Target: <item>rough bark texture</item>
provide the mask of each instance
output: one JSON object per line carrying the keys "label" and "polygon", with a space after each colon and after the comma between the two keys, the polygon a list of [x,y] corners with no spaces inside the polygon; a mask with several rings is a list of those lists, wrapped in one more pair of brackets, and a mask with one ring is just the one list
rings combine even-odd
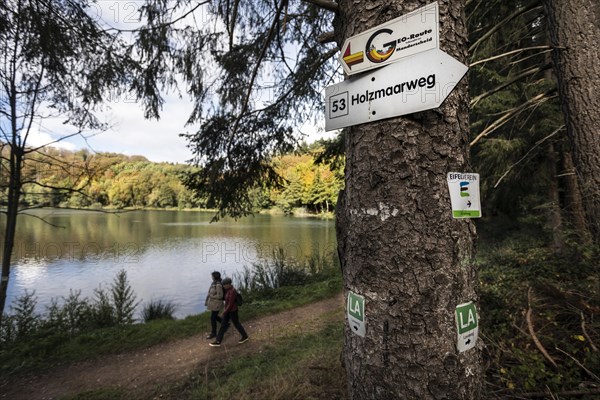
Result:
{"label": "rough bark texture", "polygon": [[[346,189],[340,196],[337,218],[338,241],[346,289],[365,296],[366,338],[361,338],[346,328],[344,354],[350,397],[354,399],[481,399],[482,378],[481,357],[481,338],[477,348],[461,353],[456,350],[457,334],[454,309],[458,304],[477,300],[475,290],[477,278],[473,261],[475,229],[470,220],[454,220],[451,215],[451,206],[446,179],[448,171],[468,172],[468,92],[465,78],[439,109],[352,127],[346,133]],[[341,43],[346,38],[425,5],[425,1],[342,1],[336,24],[337,42]],[[462,0],[440,0],[440,48],[462,62],[467,60],[467,39]]]}
{"label": "rough bark texture", "polygon": [[559,92],[565,117],[568,134],[572,143],[575,164],[587,220],[588,226],[596,243],[600,243],[600,64],[598,39],[600,35],[600,2],[596,0],[545,0],[545,4],[551,41],[554,47],[553,60],[558,82]]}

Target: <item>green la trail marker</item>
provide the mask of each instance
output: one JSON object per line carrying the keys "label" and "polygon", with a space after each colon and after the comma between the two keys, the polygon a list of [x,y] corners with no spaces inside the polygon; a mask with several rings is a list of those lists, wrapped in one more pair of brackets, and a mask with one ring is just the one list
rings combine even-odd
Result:
{"label": "green la trail marker", "polygon": [[457,306],[455,311],[458,335],[457,342],[457,348],[459,352],[463,352],[472,348],[475,347],[478,337],[478,321],[476,307],[473,302],[469,302]]}
{"label": "green la trail marker", "polygon": [[475,173],[469,173],[449,172],[447,178],[451,201],[453,218],[481,218],[481,211],[479,181],[479,174]]}
{"label": "green la trail marker", "polygon": [[350,291],[348,292],[347,309],[347,315],[350,328],[354,333],[364,338],[366,334],[365,317],[365,304],[364,297]]}

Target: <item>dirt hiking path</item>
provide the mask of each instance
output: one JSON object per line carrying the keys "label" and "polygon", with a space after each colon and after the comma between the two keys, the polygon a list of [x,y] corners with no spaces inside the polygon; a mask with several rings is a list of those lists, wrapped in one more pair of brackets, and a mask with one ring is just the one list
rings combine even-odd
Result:
{"label": "dirt hiking path", "polygon": [[103,388],[118,388],[151,396],[157,386],[183,380],[200,365],[209,362],[217,357],[228,359],[235,356],[259,351],[265,346],[283,337],[300,333],[307,333],[319,330],[324,318],[333,311],[342,309],[344,305],[341,293],[335,297],[276,314],[249,321],[245,321],[241,312],[241,320],[251,339],[243,344],[237,344],[239,334],[231,324],[220,348],[213,348],[208,345],[209,341],[205,339],[206,331],[192,337],[162,344],[132,352],[102,357],[98,359],[60,367],[43,375],[23,377],[17,382],[11,382],[0,390],[0,398],[14,400],[41,400],[58,399],[64,396],[72,396],[86,391]]}

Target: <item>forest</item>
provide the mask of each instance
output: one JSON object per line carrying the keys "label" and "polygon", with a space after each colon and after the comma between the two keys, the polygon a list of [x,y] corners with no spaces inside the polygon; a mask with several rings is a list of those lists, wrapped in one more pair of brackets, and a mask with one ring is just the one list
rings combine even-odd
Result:
{"label": "forest", "polygon": [[[129,30],[107,29],[85,12],[86,1],[11,0],[0,9],[0,42],[6,62],[0,66],[0,80],[8,94],[0,97],[3,116],[12,117],[12,124],[2,124],[2,206],[6,205],[7,225],[0,300],[9,280],[11,242],[19,211],[41,206],[134,208],[139,207],[210,208],[218,217],[240,217],[274,205],[289,213],[302,206],[317,214],[335,211],[338,252],[345,292],[364,296],[370,329],[364,339],[345,326],[342,356],[349,394],[352,399],[385,398],[593,398],[600,393],[600,272],[600,140],[597,133],[600,122],[599,4],[594,0],[438,0],[439,49],[470,69],[439,108],[344,128],[335,139],[301,147],[299,128],[309,120],[317,125],[323,119],[325,87],[343,79],[338,56],[346,39],[424,6],[421,0],[337,2],[327,0],[242,2],[235,0],[208,2],[148,0],[138,9],[141,27]],[[103,127],[91,111],[110,94],[132,94],[148,118],[159,118],[166,93],[184,88],[194,104],[188,121],[196,130],[183,135],[193,155],[189,165],[158,164],[136,157],[26,147],[28,129],[44,120],[38,102],[47,101],[82,131]],[[477,221],[455,220],[449,215],[447,172],[480,173],[483,217]],[[459,304],[474,303],[481,318],[481,340],[468,351],[457,350],[454,314]],[[209,17],[215,24],[196,24],[195,13]],[[272,98],[254,101],[261,90],[270,90]]]}
{"label": "forest", "polygon": [[[186,164],[162,163],[151,162],[142,156],[128,156],[114,153],[92,152],[87,149],[71,151],[50,146],[33,153],[25,159],[22,173],[24,185],[21,201],[24,208],[48,207],[106,209],[136,209],[147,208],[170,209],[205,209],[209,207],[206,198],[196,196],[184,184],[187,176],[196,168]],[[282,178],[276,183],[251,193],[256,212],[275,208],[286,214],[292,214],[295,209],[303,209],[312,214],[332,215],[337,199],[337,195],[343,184],[343,166],[319,163],[318,159],[323,151],[322,143],[316,142],[309,145],[303,143],[293,152],[272,159],[272,166]],[[0,199],[5,199],[7,190],[6,175],[0,175]]]}

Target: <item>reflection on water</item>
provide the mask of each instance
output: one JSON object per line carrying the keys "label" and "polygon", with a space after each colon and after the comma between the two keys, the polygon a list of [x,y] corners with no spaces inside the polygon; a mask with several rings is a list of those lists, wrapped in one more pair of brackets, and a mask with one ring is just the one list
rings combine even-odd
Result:
{"label": "reflection on water", "polygon": [[260,215],[235,221],[227,219],[210,224],[211,213],[170,211],[135,211],[116,215],[87,211],[37,210],[35,216],[45,218],[48,224],[30,216],[19,217],[8,295],[7,305],[26,291],[35,290],[38,297],[38,312],[44,312],[51,299],[69,295],[69,289],[81,290],[83,297],[93,297],[96,287],[109,287],[116,273],[123,268],[127,271],[129,280],[138,297],[144,302],[154,299],[166,299],[178,304],[177,317],[204,311],[204,300],[210,281],[210,272],[218,270],[228,277],[246,265],[271,256],[276,249],[283,248],[286,255],[299,259],[310,256],[314,251],[335,253],[335,230],[333,221]]}

